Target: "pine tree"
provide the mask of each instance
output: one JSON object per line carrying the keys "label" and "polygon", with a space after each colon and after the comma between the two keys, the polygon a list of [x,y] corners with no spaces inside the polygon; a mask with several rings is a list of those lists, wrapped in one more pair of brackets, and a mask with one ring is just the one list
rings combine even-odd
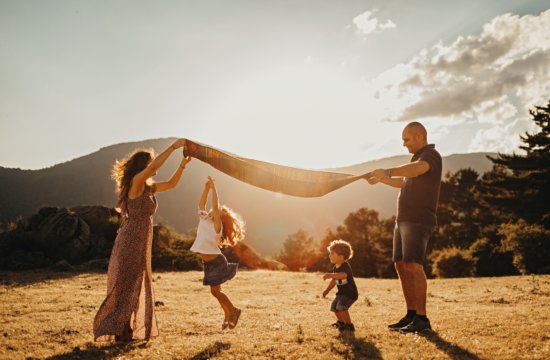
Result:
{"label": "pine tree", "polygon": [[537,106],[529,111],[539,130],[533,133],[526,133],[520,136],[523,145],[518,147],[525,151],[524,155],[514,153],[510,155],[499,153],[497,157],[488,157],[494,163],[494,169],[483,177],[486,188],[485,199],[492,205],[503,221],[516,220],[521,218],[530,223],[544,224],[547,228],[550,220],[550,100],[546,107]]}
{"label": "pine tree", "polygon": [[320,271],[325,272],[331,270],[333,266],[329,262],[327,248],[332,241],[338,239],[342,239],[350,243],[353,249],[354,254],[350,261],[354,275],[358,277],[397,277],[392,260],[392,248],[393,232],[395,225],[395,217],[384,219],[380,219],[377,211],[366,208],[361,208],[355,212],[349,213],[342,225],[338,226],[335,230],[328,229],[320,241],[317,261],[307,268],[311,271]]}
{"label": "pine tree", "polygon": [[481,179],[479,173],[470,168],[462,169],[453,174],[447,174],[445,179],[442,181],[437,215],[439,225],[433,240],[430,243],[430,249],[441,249],[449,247],[455,247],[464,249],[468,247],[479,238],[483,228],[494,221],[489,207],[480,199],[482,190]]}
{"label": "pine tree", "polygon": [[318,258],[316,253],[317,245],[311,236],[304,230],[300,229],[296,233],[289,235],[283,244],[283,248],[277,259],[279,261],[285,264],[292,271],[298,271],[306,269]]}

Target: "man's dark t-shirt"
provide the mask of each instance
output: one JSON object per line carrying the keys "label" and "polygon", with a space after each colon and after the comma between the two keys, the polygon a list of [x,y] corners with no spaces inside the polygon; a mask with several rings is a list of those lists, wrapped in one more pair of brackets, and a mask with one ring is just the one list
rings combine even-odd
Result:
{"label": "man's dark t-shirt", "polygon": [[405,221],[437,226],[436,210],[439,197],[442,172],[442,160],[440,155],[435,149],[435,145],[429,144],[420,149],[414,153],[411,162],[424,161],[429,164],[430,170],[426,173],[416,177],[410,178],[405,178],[398,197],[397,221]]}
{"label": "man's dark t-shirt", "polygon": [[347,261],[346,261],[338,268],[334,265],[333,273],[345,272],[347,275],[346,279],[340,280],[335,280],[338,290],[336,295],[343,295],[353,300],[358,300],[358,291],[354,280],[352,271],[351,267]]}

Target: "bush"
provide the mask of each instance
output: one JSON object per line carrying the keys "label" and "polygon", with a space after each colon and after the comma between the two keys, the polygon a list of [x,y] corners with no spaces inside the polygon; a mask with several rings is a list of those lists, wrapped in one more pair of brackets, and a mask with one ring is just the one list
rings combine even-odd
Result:
{"label": "bush", "polygon": [[523,274],[546,274],[550,273],[550,231],[538,224],[528,224],[522,219],[515,224],[503,224],[499,227],[498,234],[504,236],[501,245],[501,251],[510,251],[513,255],[513,265]]}
{"label": "bush", "polygon": [[289,235],[283,244],[283,248],[276,260],[286,265],[290,271],[301,271],[312,266],[319,257],[316,250],[317,246],[313,238],[304,230],[300,229],[295,233]]}
{"label": "bush", "polygon": [[159,224],[154,226],[153,233],[153,253],[156,251],[167,248],[172,249],[188,250],[192,245],[195,237],[184,235],[179,233],[171,226],[163,222],[159,222]]}
{"label": "bush", "polygon": [[477,240],[469,247],[469,251],[475,259],[477,259],[475,275],[480,276],[498,276],[517,275],[519,273],[513,264],[512,252],[504,252],[500,250],[500,239],[493,234],[490,236],[481,238]]}
{"label": "bush", "polygon": [[433,262],[433,267],[432,271],[435,276],[439,278],[468,277],[473,275],[475,270],[476,260],[469,251],[453,247],[444,249],[435,251],[431,255]]}
{"label": "bush", "polygon": [[189,251],[194,239],[178,233],[175,229],[168,225],[160,222],[158,225],[154,226],[153,235],[152,264],[154,271],[173,271],[202,270],[202,262],[198,254]]}

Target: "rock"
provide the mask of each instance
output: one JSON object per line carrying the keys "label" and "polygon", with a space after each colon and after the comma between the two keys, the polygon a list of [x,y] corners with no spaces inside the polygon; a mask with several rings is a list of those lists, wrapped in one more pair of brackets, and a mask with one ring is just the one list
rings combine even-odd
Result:
{"label": "rock", "polygon": [[95,231],[104,227],[109,223],[114,224],[117,228],[121,219],[120,215],[117,211],[112,208],[96,205],[98,206],[80,206],[74,207],[70,209],[73,213],[81,218]]}
{"label": "rock", "polygon": [[238,257],[241,262],[250,269],[257,269],[280,270],[288,270],[287,266],[280,262],[270,259],[266,259],[262,257],[243,242],[239,242],[237,245],[232,248],[235,253]]}
{"label": "rock", "polygon": [[71,211],[85,221],[91,229],[93,233],[90,239],[92,251],[90,255],[92,257],[107,257],[110,255],[110,251],[113,245],[117,230],[121,222],[121,216],[115,209],[102,206],[80,206],[71,208]]}
{"label": "rock", "polygon": [[26,270],[39,268],[47,265],[50,263],[45,257],[43,253],[38,251],[32,251],[28,252],[21,250],[16,250],[3,259],[3,267],[12,270]]}
{"label": "rock", "polygon": [[103,259],[93,259],[85,262],[79,265],[78,268],[82,270],[93,271],[107,271],[108,267],[109,259],[105,258],[101,258]]}
{"label": "rock", "polygon": [[[17,227],[3,234],[0,240],[0,267],[12,270],[24,270],[47,266],[62,260],[75,264],[91,259],[109,258],[121,217],[115,210],[102,206],[79,206],[70,209],[53,207],[44,207],[25,221],[21,221]],[[100,270],[105,270],[106,266],[105,260],[90,265]]]}
{"label": "rock", "polygon": [[67,272],[74,271],[75,269],[70,263],[65,260],[61,260],[51,266],[52,270],[62,272]]}

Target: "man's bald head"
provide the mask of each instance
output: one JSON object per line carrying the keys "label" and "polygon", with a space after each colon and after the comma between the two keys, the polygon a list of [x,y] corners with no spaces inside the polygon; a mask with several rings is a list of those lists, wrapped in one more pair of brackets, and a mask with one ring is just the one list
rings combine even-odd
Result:
{"label": "man's bald head", "polygon": [[418,150],[427,145],[427,132],[425,127],[421,123],[417,122],[412,122],[407,124],[403,130],[402,137],[404,146],[407,147],[410,153],[414,153]]}
{"label": "man's bald head", "polygon": [[423,139],[427,141],[427,131],[425,127],[420,123],[415,121],[416,122],[411,122],[406,125],[404,129],[405,131],[405,129],[411,132],[412,136],[413,135],[419,134]]}

